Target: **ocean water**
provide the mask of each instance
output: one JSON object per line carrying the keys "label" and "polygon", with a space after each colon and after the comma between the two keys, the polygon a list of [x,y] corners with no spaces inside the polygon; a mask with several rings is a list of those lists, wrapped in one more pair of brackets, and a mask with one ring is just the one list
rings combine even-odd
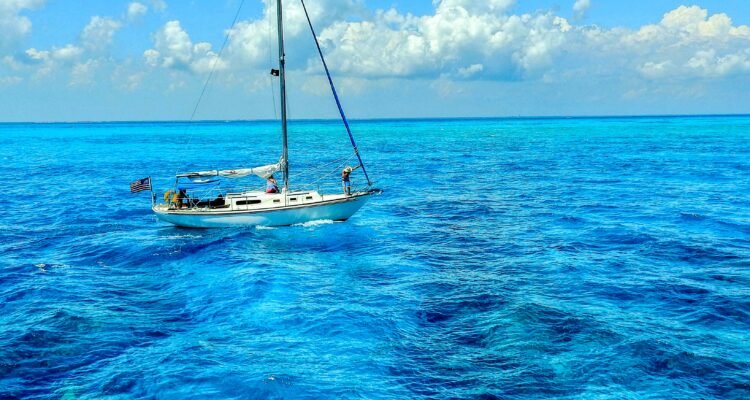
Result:
{"label": "ocean water", "polygon": [[[322,222],[289,227],[210,230],[179,229],[157,221],[150,211],[149,195],[128,193],[130,181],[152,175],[160,194],[178,170],[259,165],[279,159],[277,125],[268,122],[226,123],[0,124],[0,157],[5,194],[0,219],[0,399],[533,399],[750,399],[750,117],[654,117],[634,118],[356,121],[352,124],[370,174],[385,191],[345,223]],[[291,124],[291,173],[349,155],[347,136],[338,123],[303,121]],[[321,184],[339,188],[335,172]],[[356,185],[364,180],[359,170],[352,175]]]}

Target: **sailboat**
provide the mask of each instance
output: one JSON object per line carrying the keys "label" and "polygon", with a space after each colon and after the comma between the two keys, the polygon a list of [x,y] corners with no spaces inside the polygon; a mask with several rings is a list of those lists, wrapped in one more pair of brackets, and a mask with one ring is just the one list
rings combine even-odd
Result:
{"label": "sailboat", "polygon": [[[282,0],[277,0],[278,47],[279,51],[278,69],[272,69],[272,76],[279,76],[280,86],[282,150],[280,159],[277,163],[251,168],[199,171],[176,174],[175,189],[164,194],[165,203],[157,204],[155,196],[152,192],[152,210],[160,220],[182,227],[199,228],[213,228],[247,226],[286,226],[320,220],[345,221],[358,211],[370,198],[381,193],[380,189],[373,188],[339,99],[307,10],[303,0],[301,2],[344,125],[349,136],[358,164],[355,168],[348,167],[344,170],[361,169],[367,182],[367,187],[352,191],[348,186],[343,186],[343,193],[321,193],[317,190],[290,190],[287,130],[287,103]],[[253,175],[269,180],[266,191],[254,190],[225,191],[219,188],[221,180],[243,178]],[[279,189],[273,177],[273,173],[283,173],[283,186]]]}

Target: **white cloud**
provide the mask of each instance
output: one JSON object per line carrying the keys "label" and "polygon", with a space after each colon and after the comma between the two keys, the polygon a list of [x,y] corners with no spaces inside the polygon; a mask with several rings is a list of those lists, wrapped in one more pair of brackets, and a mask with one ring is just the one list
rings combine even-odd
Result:
{"label": "white cloud", "polygon": [[670,71],[672,67],[672,63],[670,61],[656,62],[649,61],[640,66],[639,69],[640,73],[645,77],[651,79],[659,79],[664,78],[669,76]]}
{"label": "white cloud", "polygon": [[666,79],[699,78],[712,79],[735,74],[750,72],[750,51],[747,44],[750,39],[750,27],[743,25],[735,26],[728,15],[721,13],[710,15],[707,10],[696,6],[681,6],[664,15],[660,23],[644,26],[636,31],[623,34],[621,40],[627,55],[641,64],[637,69],[644,77],[651,79]]}
{"label": "white cloud", "polygon": [[153,49],[149,49],[144,52],[143,56],[145,61],[148,66],[154,67],[158,66],[159,61],[160,57],[160,53],[157,51]]}
{"label": "white cloud", "polygon": [[25,56],[24,61],[31,64],[52,62],[64,64],[68,64],[73,62],[79,58],[84,51],[79,47],[70,44],[61,48],[53,47],[52,50],[38,50],[34,48],[31,48],[25,51]]}
{"label": "white cloud", "polygon": [[60,48],[54,47],[50,50],[39,50],[35,48],[28,49],[17,58],[5,59],[6,64],[14,64],[17,70],[31,69],[35,79],[40,79],[54,75],[54,73],[62,68],[68,68],[80,60],[80,58],[83,53],[83,49],[74,45],[70,44]]}
{"label": "white cloud", "polygon": [[486,0],[482,1],[470,0],[433,0],[433,5],[435,5],[438,13],[461,12],[465,12],[477,15],[484,13],[504,13],[513,6],[517,2],[514,0]]}
{"label": "white cloud", "polygon": [[[726,14],[710,15],[704,8],[681,6],[667,13],[658,24],[647,25],[635,30],[576,25],[550,11],[525,14],[510,13],[516,0],[492,0],[481,2],[469,0],[434,0],[434,13],[422,16],[401,13],[394,8],[368,13],[361,0],[321,0],[323,4],[317,4],[309,10],[330,66],[340,79],[359,78],[374,80],[424,78],[441,80],[440,88],[450,87],[445,82],[449,80],[537,80],[547,82],[563,82],[573,75],[583,80],[590,76],[628,76],[655,80],[703,77],[712,78],[745,72],[748,55],[746,50],[750,32],[748,26],[735,26]],[[229,32],[230,40],[225,53],[216,65],[217,69],[264,69],[275,62],[275,1],[265,0],[266,8],[262,19],[240,22]],[[142,54],[147,65],[199,73],[210,71],[218,57],[208,43],[194,43],[178,21],[171,21],[154,35],[155,46]],[[285,11],[288,67],[305,69],[308,74],[319,74],[320,66],[312,47],[302,9],[296,2]],[[581,18],[591,6],[591,0],[576,0],[573,10]],[[701,52],[713,48],[713,53]]]}
{"label": "white cloud", "polygon": [[154,35],[155,48],[144,51],[144,58],[147,64],[153,66],[159,65],[164,68],[202,73],[206,73],[213,69],[220,70],[225,69],[229,66],[226,61],[219,59],[217,54],[212,51],[212,45],[206,42],[193,44],[187,32],[182,27],[179,21],[169,21]]}
{"label": "white cloud", "polygon": [[465,78],[468,65],[483,65],[482,71],[473,71],[472,75],[478,78],[509,79],[513,80],[537,75],[551,65],[554,58],[566,42],[571,26],[566,20],[550,13],[530,15],[507,15],[500,11],[510,6],[513,2],[472,3],[454,0],[439,2],[434,15],[418,17],[400,14],[394,10],[378,13],[372,21],[356,22],[338,22],[322,30],[319,36],[332,64],[341,73],[369,76],[373,78],[391,76],[403,77],[452,75]]}
{"label": "white cloud", "polygon": [[269,28],[269,24],[261,21],[244,21],[239,23],[229,32],[230,38],[228,52],[238,58],[240,62],[246,65],[258,66],[264,63],[268,63],[270,56],[276,50],[271,50],[270,45],[270,38],[271,32]]}
{"label": "white cloud", "polygon": [[188,68],[192,57],[192,42],[187,32],[182,29],[179,21],[169,21],[155,36],[155,45],[158,50],[163,56],[163,66],[167,68]]}
{"label": "white cloud", "polygon": [[54,48],[51,52],[51,56],[53,60],[59,61],[64,63],[68,63],[74,61],[83,54],[83,49],[74,45],[69,44],[64,47],[60,48]]}
{"label": "white cloud", "polygon": [[[89,84],[93,82],[93,74],[96,70],[109,62],[109,55],[100,52],[106,49],[111,43],[115,34],[124,24],[120,21],[109,17],[93,16],[79,34],[79,44],[69,44],[62,46],[53,46],[49,49],[30,48],[15,56],[6,56],[2,61],[13,70],[37,80],[49,78],[58,79],[66,74],[70,74],[70,86]],[[29,2],[24,0],[0,1],[0,9],[13,2],[20,3]]]}
{"label": "white cloud", "polygon": [[147,6],[141,3],[137,2],[132,2],[128,4],[127,13],[127,17],[129,21],[134,21],[140,18],[146,14],[148,10]]}
{"label": "white cloud", "polygon": [[[450,0],[434,1],[434,12],[417,16],[394,9],[369,11],[362,0],[318,0],[309,9],[322,46],[340,88],[353,93],[365,93],[376,87],[407,85],[419,80],[421,89],[446,97],[469,93],[489,81],[514,81],[498,85],[546,87],[568,87],[569,82],[604,82],[620,98],[636,99],[671,85],[686,96],[697,92],[691,89],[691,82],[709,82],[750,73],[750,27],[733,23],[728,14],[712,14],[700,7],[678,7],[664,15],[659,22],[634,29],[597,27],[583,24],[580,19],[591,6],[591,0],[576,0],[573,9],[578,16],[570,21],[551,11],[522,14],[512,12],[515,0]],[[113,76],[114,87],[124,90],[135,90],[156,76],[170,78],[165,84],[175,88],[194,81],[184,73],[204,74],[214,69],[228,71],[220,77],[233,82],[241,81],[245,89],[268,83],[267,69],[276,62],[274,1],[267,0],[264,15],[256,20],[242,21],[226,33],[231,37],[220,60],[215,46],[189,34],[179,21],[168,21],[153,34],[153,45],[144,51],[139,61],[115,74],[119,62],[103,52],[127,21],[164,7],[148,0],[129,2],[127,15],[119,19],[94,16],[83,30],[78,43],[44,49],[29,48],[24,54],[2,58],[3,67],[21,79],[70,75],[70,85],[88,85],[107,72]],[[287,65],[293,70],[302,90],[309,94],[325,93],[325,80],[320,76],[321,68],[299,3],[293,2],[286,11]]]}
{"label": "white cloud", "polygon": [[23,82],[23,78],[19,76],[3,76],[1,77],[0,78],[0,87],[4,87],[13,86],[17,85]]}
{"label": "white cloud", "polygon": [[77,86],[88,85],[94,82],[94,74],[96,70],[100,67],[101,61],[93,59],[90,59],[84,62],[76,63],[73,67],[71,71],[71,75],[70,86]]}
{"label": "white cloud", "polygon": [[458,72],[458,76],[464,78],[469,78],[477,74],[482,72],[484,70],[484,66],[481,64],[474,64],[464,68],[459,68]]}
{"label": "white cloud", "polygon": [[[228,31],[230,38],[226,53],[226,59],[237,60],[238,65],[260,66],[267,67],[270,61],[276,59],[276,17],[275,0],[264,0],[265,6],[264,16],[260,19],[251,21],[240,21],[232,30]],[[299,2],[294,1],[285,5],[284,14],[285,25],[284,29],[286,52],[289,56],[287,61],[290,67],[305,65],[305,60],[315,54],[313,45],[304,11]],[[368,19],[370,14],[363,0],[316,0],[313,5],[308,4],[308,12],[315,28],[319,30],[336,22],[346,20],[352,17],[359,19]]]}
{"label": "white cloud", "polygon": [[712,49],[708,50],[699,50],[687,63],[687,67],[699,76],[710,77],[722,77],[735,74],[750,73],[750,49],[746,49],[735,53],[720,55],[719,56],[715,50]]}
{"label": "white cloud", "polygon": [[126,76],[124,80],[120,81],[118,86],[122,89],[127,91],[132,92],[139,88],[143,81],[144,77],[144,73],[137,73],[131,74]]}
{"label": "white cloud", "polygon": [[87,48],[93,50],[101,50],[107,48],[111,43],[116,32],[122,27],[122,23],[109,17],[94,16],[83,30],[81,34],[81,43]]}
{"label": "white cloud", "polygon": [[576,0],[573,6],[574,17],[579,20],[584,19],[588,10],[591,6],[591,0]]}
{"label": "white cloud", "polygon": [[45,0],[0,0],[0,49],[15,47],[22,38],[29,34],[32,28],[32,23],[28,17],[20,15],[21,11],[39,8],[44,5]]}
{"label": "white cloud", "polygon": [[744,25],[740,26],[734,26],[731,19],[728,15],[721,13],[709,16],[708,11],[697,6],[681,6],[665,14],[659,24],[647,25],[642,27],[634,33],[625,37],[628,44],[639,46],[644,43],[677,45],[681,46],[693,44],[707,43],[706,40],[715,40],[714,44],[719,44],[726,40],[741,39],[750,39],[750,28]]}
{"label": "white cloud", "polygon": [[167,8],[167,3],[163,0],[151,0],[152,7],[155,11],[160,12],[164,12]]}

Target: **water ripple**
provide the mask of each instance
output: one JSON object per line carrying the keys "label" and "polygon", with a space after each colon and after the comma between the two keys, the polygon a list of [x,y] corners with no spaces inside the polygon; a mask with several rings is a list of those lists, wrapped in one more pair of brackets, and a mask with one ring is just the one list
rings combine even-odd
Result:
{"label": "water ripple", "polygon": [[[395,121],[353,123],[371,172],[387,191],[346,223],[327,222],[272,229],[200,230],[180,229],[158,223],[148,209],[148,197],[127,194],[129,180],[152,174],[160,190],[170,184],[169,176],[188,159],[196,169],[263,159],[276,143],[276,125],[268,123],[201,124],[201,146],[184,146],[185,126],[178,123],[0,125],[0,159],[5,160],[8,198],[0,223],[0,398],[294,398],[460,399],[750,398],[750,240],[749,119],[745,117],[619,119]],[[336,125],[325,122],[292,123],[294,169],[349,151]]]}

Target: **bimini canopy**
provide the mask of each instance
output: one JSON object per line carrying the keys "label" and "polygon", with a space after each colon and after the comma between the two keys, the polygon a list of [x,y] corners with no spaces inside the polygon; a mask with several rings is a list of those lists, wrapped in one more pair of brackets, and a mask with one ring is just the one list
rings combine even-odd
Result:
{"label": "bimini canopy", "polygon": [[183,173],[177,175],[177,178],[185,178],[194,179],[219,176],[233,179],[246,177],[252,175],[256,175],[265,179],[269,177],[273,174],[281,170],[281,163],[263,166],[252,168],[247,168],[227,170],[219,170],[203,171]]}

